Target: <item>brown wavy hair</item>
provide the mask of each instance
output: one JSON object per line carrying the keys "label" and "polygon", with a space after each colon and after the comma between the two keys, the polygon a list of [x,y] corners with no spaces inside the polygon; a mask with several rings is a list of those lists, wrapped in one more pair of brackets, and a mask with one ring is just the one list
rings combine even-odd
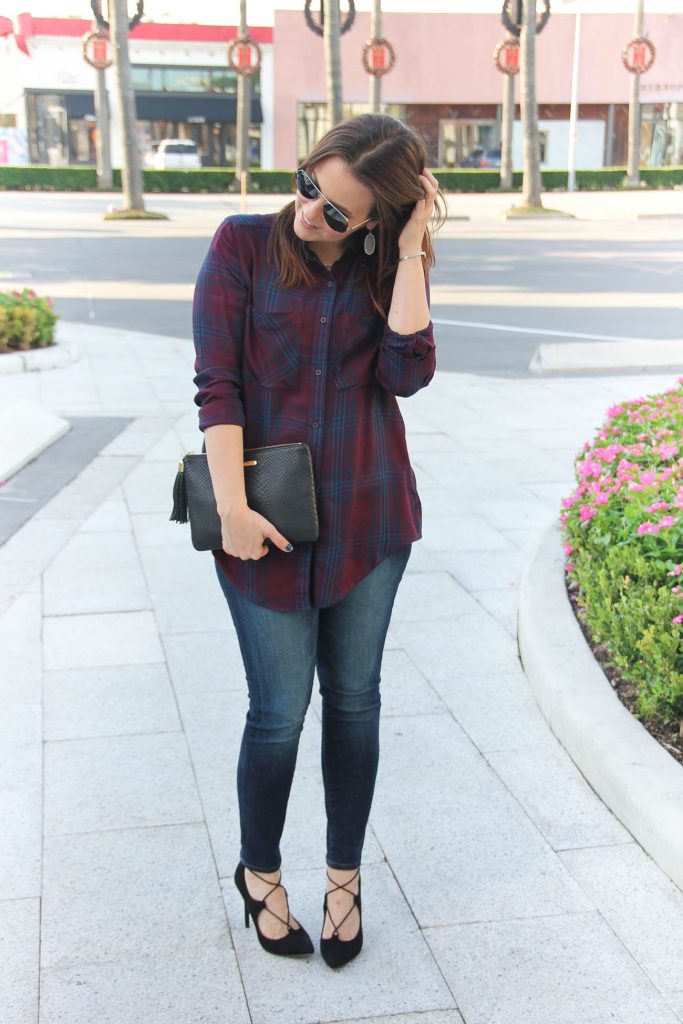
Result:
{"label": "brown wavy hair", "polygon": [[[359,115],[337,124],[318,142],[301,166],[310,173],[316,165],[331,156],[343,158],[356,178],[372,192],[375,201],[370,216],[378,221],[374,229],[376,248],[373,256],[366,256],[363,246],[364,232],[354,232],[346,237],[346,247],[353,249],[360,265],[365,269],[367,283],[374,307],[387,319],[399,256],[398,238],[416,203],[424,194],[418,177],[427,164],[426,146],[421,136],[390,115],[369,113]],[[293,200],[279,212],[271,230],[268,243],[268,259],[279,268],[278,284],[284,288],[314,285],[315,278],[306,259],[306,243],[297,237],[293,228],[295,206]],[[436,198],[434,216],[424,235],[421,247],[426,253],[423,262],[425,277],[435,260],[431,237],[445,221],[445,200],[440,190]]]}

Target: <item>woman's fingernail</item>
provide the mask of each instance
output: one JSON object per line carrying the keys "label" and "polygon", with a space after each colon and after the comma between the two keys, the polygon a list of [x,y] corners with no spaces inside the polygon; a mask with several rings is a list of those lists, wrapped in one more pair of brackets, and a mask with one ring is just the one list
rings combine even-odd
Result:
{"label": "woman's fingernail", "polygon": [[285,551],[289,553],[290,552],[293,550],[293,547],[291,543],[287,543],[286,548],[285,546]]}

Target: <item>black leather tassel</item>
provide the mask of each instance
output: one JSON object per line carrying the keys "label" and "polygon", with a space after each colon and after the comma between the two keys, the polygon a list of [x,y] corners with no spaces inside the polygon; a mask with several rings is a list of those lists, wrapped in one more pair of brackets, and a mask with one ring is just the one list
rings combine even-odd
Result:
{"label": "black leather tassel", "polygon": [[187,523],[187,499],[184,476],[184,472],[181,468],[176,476],[173,488],[173,507],[171,515],[168,519],[180,523]]}

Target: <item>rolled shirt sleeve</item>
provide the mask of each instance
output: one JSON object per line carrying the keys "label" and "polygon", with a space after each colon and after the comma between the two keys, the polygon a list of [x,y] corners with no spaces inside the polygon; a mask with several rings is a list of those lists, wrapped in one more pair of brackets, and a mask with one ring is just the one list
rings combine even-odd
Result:
{"label": "rolled shirt sleeve", "polygon": [[245,427],[245,417],[242,396],[242,349],[245,318],[249,295],[248,274],[242,264],[243,258],[236,235],[237,229],[232,219],[226,219],[217,230],[197,278],[193,304],[193,333],[196,357],[194,382],[198,390],[194,400],[199,409],[199,429],[203,431],[210,426],[226,423]]}

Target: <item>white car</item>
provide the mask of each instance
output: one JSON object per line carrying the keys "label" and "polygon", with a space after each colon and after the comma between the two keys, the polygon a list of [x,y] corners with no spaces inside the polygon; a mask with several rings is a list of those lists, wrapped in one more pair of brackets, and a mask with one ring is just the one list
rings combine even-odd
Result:
{"label": "white car", "polygon": [[155,169],[163,170],[168,169],[195,169],[201,167],[201,157],[196,143],[190,140],[165,138],[161,140],[156,151],[152,157],[151,166]]}

